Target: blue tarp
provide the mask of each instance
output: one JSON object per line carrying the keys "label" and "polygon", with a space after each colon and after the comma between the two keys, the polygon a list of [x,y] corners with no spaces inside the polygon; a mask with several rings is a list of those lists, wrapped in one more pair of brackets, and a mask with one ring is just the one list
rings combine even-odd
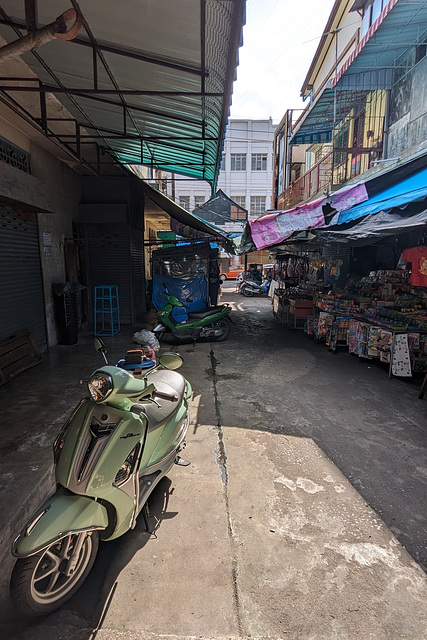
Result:
{"label": "blue tarp", "polygon": [[349,222],[370,214],[375,214],[381,211],[386,211],[396,207],[401,207],[411,202],[427,197],[427,168],[422,170],[389,187],[362,203],[340,213],[338,219],[337,224],[341,224]]}
{"label": "blue tarp", "polygon": [[206,307],[207,303],[207,279],[203,272],[195,275],[179,277],[174,276],[153,274],[153,289],[152,302],[156,309],[159,309],[166,304],[167,300],[164,285],[165,284],[170,295],[175,297],[185,304],[187,309],[193,311]]}

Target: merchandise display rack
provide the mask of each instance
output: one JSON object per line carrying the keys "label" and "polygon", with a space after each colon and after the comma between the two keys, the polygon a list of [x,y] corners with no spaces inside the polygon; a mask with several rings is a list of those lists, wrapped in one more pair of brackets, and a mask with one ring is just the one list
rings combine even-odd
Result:
{"label": "merchandise display rack", "polygon": [[351,282],[346,290],[315,296],[315,314],[306,320],[305,332],[319,341],[324,341],[333,353],[340,346],[346,346],[350,354],[354,354],[366,359],[376,359],[389,365],[389,377],[393,375],[407,377],[427,371],[427,298],[424,288],[414,290],[410,283],[408,271],[399,270],[373,271],[359,282]]}

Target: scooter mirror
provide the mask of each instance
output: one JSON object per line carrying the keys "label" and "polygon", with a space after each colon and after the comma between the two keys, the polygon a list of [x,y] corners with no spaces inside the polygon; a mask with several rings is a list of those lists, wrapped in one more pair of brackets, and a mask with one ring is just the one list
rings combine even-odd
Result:
{"label": "scooter mirror", "polygon": [[102,353],[102,352],[106,353],[107,351],[105,345],[101,339],[97,338],[95,338],[94,341],[94,346],[95,350]]}
{"label": "scooter mirror", "polygon": [[171,370],[175,370],[181,367],[183,363],[183,359],[178,353],[169,352],[161,355],[159,359],[159,364],[165,368]]}

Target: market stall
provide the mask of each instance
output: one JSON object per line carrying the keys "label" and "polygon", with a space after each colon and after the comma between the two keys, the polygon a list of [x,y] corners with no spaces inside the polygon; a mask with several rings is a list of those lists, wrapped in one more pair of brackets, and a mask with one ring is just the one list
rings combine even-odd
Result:
{"label": "market stall", "polygon": [[319,341],[324,341],[332,352],[340,346],[347,348],[349,352],[363,358],[378,360],[389,365],[389,375],[409,377],[416,372],[427,372],[427,287],[412,284],[420,278],[412,264],[412,269],[380,270],[370,272],[368,276],[360,279],[351,278],[344,289],[316,295],[314,299],[315,313],[308,318],[305,324],[305,331]]}
{"label": "market stall", "polygon": [[[410,377],[414,374],[427,372],[427,246],[419,245],[406,247],[404,242],[398,247],[389,244],[349,249],[347,255],[330,246],[314,250],[309,254],[306,248],[300,256],[283,253],[277,255],[275,270],[277,277],[273,300],[273,314],[281,323],[296,329],[301,328],[316,341],[325,343],[332,353],[339,348],[359,357],[387,364],[389,376]],[[368,265],[378,265],[380,259],[390,266],[393,262],[394,268],[367,270]]]}

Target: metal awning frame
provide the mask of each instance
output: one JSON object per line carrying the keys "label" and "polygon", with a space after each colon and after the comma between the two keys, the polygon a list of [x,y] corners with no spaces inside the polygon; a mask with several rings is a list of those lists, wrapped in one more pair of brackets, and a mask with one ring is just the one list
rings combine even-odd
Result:
{"label": "metal awning frame", "polygon": [[[299,127],[292,133],[291,144],[302,144],[297,141],[305,136],[314,135],[320,130],[333,130],[334,125],[333,110],[337,92],[344,91],[369,91],[377,89],[392,89],[392,72],[397,69],[407,69],[406,65],[401,63],[402,56],[410,47],[426,44],[427,22],[427,3],[408,0],[391,0],[348,59],[329,82],[327,86],[311,108],[306,111],[307,115],[301,114]],[[356,2],[351,10],[356,10],[360,3]],[[407,38],[408,33],[415,39]]]}
{"label": "metal awning frame", "polygon": [[[92,52],[92,65],[90,71],[86,70],[92,81],[92,87],[65,86],[51,68],[43,59],[43,51],[32,49],[31,54],[39,65],[47,72],[53,82],[44,83],[35,77],[0,77],[0,100],[16,113],[43,131],[46,136],[56,141],[79,163],[92,173],[102,175],[104,165],[111,165],[111,159],[122,164],[142,164],[177,172],[176,156],[183,155],[179,166],[182,174],[207,180],[215,188],[229,106],[229,102],[223,97],[231,95],[237,57],[238,42],[244,16],[244,2],[238,1],[240,12],[232,24],[227,64],[227,76],[223,91],[209,91],[206,86],[209,75],[206,65],[206,0],[200,1],[200,65],[180,62],[147,52],[123,46],[115,46],[97,42],[87,22],[81,12],[77,0],[70,0],[71,4],[81,17],[85,37],[77,37],[69,41],[68,46],[90,48]],[[200,91],[173,90],[155,91],[123,88],[119,86],[103,53],[139,61],[159,67],[185,73],[198,79],[200,86]],[[78,98],[112,109],[120,109],[122,114],[120,126],[109,128],[91,120]],[[56,118],[49,117],[46,102],[46,94],[63,95],[74,107],[74,113],[79,112],[82,117]],[[200,120],[174,112],[173,101],[180,98],[196,98],[201,100],[203,113]],[[205,108],[205,100],[210,98],[223,99],[222,112],[218,126],[218,135],[210,134]],[[158,136],[144,133],[135,118],[135,114],[146,115],[166,124],[167,133]],[[0,25],[9,26],[20,40],[29,28],[28,21],[13,19],[0,7]],[[143,96],[168,98],[169,109],[148,109],[132,102],[132,98]],[[39,116],[35,116],[20,103],[18,94],[29,94],[39,95]],[[155,142],[157,156],[165,158],[164,162],[150,162],[146,151]],[[114,145],[126,140],[133,144],[128,153],[120,153]],[[98,80],[101,73],[109,78],[111,88],[100,88]],[[188,136],[182,132],[174,133],[177,124],[189,130]],[[35,0],[25,0],[25,6],[36,10]],[[167,162],[169,149],[176,151],[173,162]],[[58,130],[65,122],[68,126],[66,131]],[[210,143],[211,151],[206,152],[205,143]],[[31,19],[35,25],[34,10]],[[200,175],[195,175],[200,170]]]}

